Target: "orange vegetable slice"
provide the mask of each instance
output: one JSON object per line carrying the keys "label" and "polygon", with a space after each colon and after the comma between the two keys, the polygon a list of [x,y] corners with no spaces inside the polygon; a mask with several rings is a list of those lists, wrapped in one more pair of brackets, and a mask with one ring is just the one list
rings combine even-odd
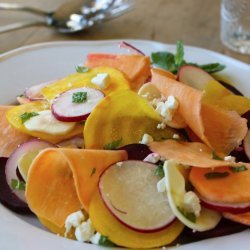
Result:
{"label": "orange vegetable slice", "polygon": [[119,146],[126,145],[132,143],[139,143],[145,133],[151,135],[156,140],[160,140],[173,137],[174,131],[173,129],[167,128],[163,130],[157,128],[157,124],[161,123],[161,118],[149,104],[148,102],[134,92],[129,90],[116,92],[104,98],[95,108],[91,113],[86,122],[84,130],[85,146],[87,148],[92,148],[101,149],[106,145],[115,141],[120,141]]}
{"label": "orange vegetable slice", "polygon": [[[81,87],[89,87],[99,89],[107,95],[115,91],[120,90],[130,89],[130,83],[121,72],[113,68],[107,67],[98,67],[89,70],[85,73],[78,73],[72,74],[60,80],[46,86],[41,91],[45,98],[49,101],[53,99],[59,94],[68,90]],[[108,73],[110,79],[109,83],[106,88],[102,89],[96,85],[91,82],[92,78],[100,73]]]}
{"label": "orange vegetable slice", "polygon": [[198,167],[199,168],[216,168],[224,166],[241,166],[243,165],[250,168],[250,163],[245,163],[239,162],[237,163],[220,160],[213,159],[213,151],[209,147],[202,143],[196,142],[188,142],[173,140],[169,139],[164,141],[158,142],[152,142],[148,144],[152,152],[154,152],[166,158],[167,159],[171,159],[175,161],[180,164]]}
{"label": "orange vegetable slice", "polygon": [[130,85],[133,90],[137,91],[143,83],[145,83],[148,78],[149,78],[150,74],[150,61],[149,57],[141,55],[126,55],[104,54],[100,54],[92,53],[87,56],[87,60],[85,63],[86,66],[91,68],[101,66],[107,66],[115,68],[119,70],[125,74],[130,81]]}
{"label": "orange vegetable slice", "polygon": [[223,215],[224,217],[231,220],[245,225],[250,226],[250,212],[246,212],[248,213],[239,214],[225,213],[223,213]]}
{"label": "orange vegetable slice", "polygon": [[82,134],[83,129],[83,125],[79,124],[76,125],[73,130],[72,130],[66,134],[62,135],[54,135],[33,131],[31,131],[27,129],[26,128],[22,122],[20,117],[23,113],[28,112],[37,112],[43,110],[49,109],[49,105],[48,102],[42,101],[34,101],[36,102],[31,102],[21,105],[16,106],[8,110],[6,117],[11,126],[15,129],[21,132],[34,137],[37,137],[52,143],[56,143],[62,141],[62,140],[70,138],[77,135]]}
{"label": "orange vegetable slice", "polygon": [[119,222],[110,212],[106,207],[103,202],[98,191],[97,190],[90,204],[90,208],[89,212],[90,218],[96,230],[116,244],[122,246],[135,249],[150,248],[158,247],[163,246],[169,244],[175,240],[182,231],[184,227],[182,223],[177,220],[168,227],[157,232],[151,233],[141,233],[130,229]]}
{"label": "orange vegetable slice", "polygon": [[247,133],[247,121],[239,116],[236,112],[226,110],[212,105],[202,104],[203,92],[181,83],[173,79],[168,77],[163,73],[157,69],[152,69],[152,83],[154,83],[162,93],[165,96],[173,95],[179,100],[179,107],[178,111],[186,123],[202,141],[217,152],[227,154],[233,150],[237,146],[238,146]]}
{"label": "orange vegetable slice", "polygon": [[10,125],[6,118],[6,115],[9,110],[13,108],[13,106],[0,106],[0,118],[1,116],[0,125],[0,157],[9,157],[12,152],[16,149],[18,145],[32,138],[30,136],[15,129]]}
{"label": "orange vegetable slice", "polygon": [[[250,167],[246,171],[236,172],[231,171],[230,167],[222,167],[214,169],[209,168],[205,169],[198,168],[193,166],[190,173],[190,180],[192,184],[201,196],[210,201],[224,203],[241,203],[250,202]],[[205,176],[209,173],[228,173],[228,175],[221,178],[209,178]]]}

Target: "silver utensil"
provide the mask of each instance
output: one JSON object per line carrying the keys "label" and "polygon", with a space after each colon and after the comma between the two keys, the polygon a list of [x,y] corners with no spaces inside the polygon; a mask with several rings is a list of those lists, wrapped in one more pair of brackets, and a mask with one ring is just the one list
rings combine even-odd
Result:
{"label": "silver utensil", "polygon": [[0,10],[8,10],[23,11],[28,12],[44,18],[41,20],[29,20],[10,24],[0,27],[0,34],[5,32],[27,27],[40,25],[52,27],[56,28],[59,32],[64,33],[71,33],[80,31],[88,28],[98,23],[109,20],[116,17],[121,15],[131,10],[135,3],[135,0],[73,0],[75,1],[66,2],[53,12],[46,12],[42,10],[20,4],[0,3]]}

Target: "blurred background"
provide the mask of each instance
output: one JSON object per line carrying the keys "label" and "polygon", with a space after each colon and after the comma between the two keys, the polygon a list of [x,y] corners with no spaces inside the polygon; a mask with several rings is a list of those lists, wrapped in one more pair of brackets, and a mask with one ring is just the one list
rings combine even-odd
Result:
{"label": "blurred background", "polygon": [[[223,46],[220,40],[220,1],[218,0],[160,0],[135,0],[136,4],[133,10],[122,16],[78,33],[69,35],[59,33],[55,30],[47,27],[31,27],[2,34],[0,34],[0,53],[2,53],[26,45],[43,42],[69,40],[92,40],[119,39],[123,40],[127,38],[134,39],[143,39],[157,41],[170,44],[174,43],[178,40],[182,40],[187,45],[201,47],[222,53],[243,61],[250,63],[250,56],[243,55],[230,51]],[[55,9],[67,0],[6,0],[2,2],[15,3],[20,3],[50,11]],[[0,11],[0,25],[3,25],[22,20],[32,19],[35,16],[25,13],[9,11]]]}

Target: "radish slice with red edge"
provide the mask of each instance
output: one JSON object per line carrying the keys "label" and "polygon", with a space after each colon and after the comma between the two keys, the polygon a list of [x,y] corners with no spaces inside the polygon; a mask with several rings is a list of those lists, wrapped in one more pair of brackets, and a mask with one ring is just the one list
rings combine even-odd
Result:
{"label": "radish slice with red edge", "polygon": [[155,175],[156,166],[157,165],[141,161],[130,160],[117,163],[109,167],[102,175],[99,182],[99,190],[102,198],[105,204],[114,217],[127,227],[133,230],[144,233],[155,232],[167,227],[176,219],[170,207],[165,194],[157,191],[157,184],[161,178]]}
{"label": "radish slice with red edge", "polygon": [[80,88],[72,89],[71,90],[64,92],[57,97],[53,100],[51,109],[53,114],[57,120],[65,122],[77,122],[81,121],[86,120],[88,116],[98,103],[104,98],[104,94],[99,90],[93,88],[85,87]]}
{"label": "radish slice with red edge", "polygon": [[15,195],[10,187],[7,182],[6,177],[5,171],[6,167],[6,163],[8,159],[9,158],[2,158],[1,156],[0,161],[0,202],[8,208],[15,212],[25,214],[32,213],[29,208],[27,204],[21,200]]}
{"label": "radish slice with red edge", "polygon": [[145,54],[143,52],[132,45],[124,41],[122,41],[121,43],[120,41],[119,47],[122,48],[128,49],[130,51],[134,52],[135,54],[139,54],[145,56]]}
{"label": "radish slice with red edge", "polygon": [[48,142],[37,139],[32,139],[18,146],[8,159],[6,164],[5,171],[6,179],[7,183],[12,191],[13,194],[17,196],[20,200],[26,203],[25,193],[24,190],[14,189],[13,188],[13,181],[15,182],[19,182],[21,181],[17,174],[17,169],[19,161],[23,155],[29,152],[40,150],[51,147],[55,147],[54,145]]}

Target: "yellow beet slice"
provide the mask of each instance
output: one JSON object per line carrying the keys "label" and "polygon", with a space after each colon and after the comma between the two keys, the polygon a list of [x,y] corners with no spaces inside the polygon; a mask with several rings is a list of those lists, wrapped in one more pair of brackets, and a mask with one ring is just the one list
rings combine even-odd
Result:
{"label": "yellow beet slice", "polygon": [[[109,67],[98,67],[91,69],[85,73],[78,73],[72,74],[43,88],[41,92],[44,96],[49,101],[53,99],[59,94],[68,90],[81,87],[89,87],[99,89],[107,95],[117,90],[130,89],[129,82],[121,72],[113,68]],[[109,83],[106,88],[102,89],[96,85],[91,82],[92,78],[100,73],[108,73],[109,77]]]}
{"label": "yellow beet slice", "polygon": [[91,113],[86,122],[84,130],[85,146],[87,148],[92,148],[101,149],[106,145],[115,141],[120,141],[119,146],[126,145],[132,143],[139,143],[145,133],[146,133],[152,136],[154,140],[160,140],[168,138],[172,138],[173,134],[176,133],[174,129],[167,128],[163,130],[157,128],[157,124],[161,123],[161,118],[149,104],[147,101],[132,91],[128,90],[116,92],[104,98],[95,108]]}
{"label": "yellow beet slice", "polygon": [[[193,167],[190,173],[190,180],[192,184],[201,196],[209,201],[223,203],[226,205],[228,203],[250,203],[250,171],[249,167],[246,171],[237,172],[233,172],[229,167],[222,167],[214,169],[208,168],[204,169]],[[226,177],[220,178],[206,178],[207,174],[212,174],[215,173],[228,173]]]}
{"label": "yellow beet slice", "polygon": [[36,112],[44,110],[49,109],[50,106],[48,102],[44,101],[37,101],[33,102],[29,102],[29,103],[13,107],[8,111],[6,116],[8,121],[11,125],[13,127],[17,130],[21,132],[31,136],[40,138],[49,142],[56,143],[68,138],[81,134],[83,130],[83,125],[79,124],[76,125],[71,131],[66,134],[62,135],[54,135],[28,130],[24,125],[20,117],[23,113],[28,112]]}
{"label": "yellow beet slice", "polygon": [[89,212],[90,218],[96,230],[116,244],[120,246],[131,248],[151,248],[163,246],[169,244],[175,240],[182,231],[184,227],[183,224],[176,220],[175,222],[165,229],[163,229],[160,231],[152,233],[143,233],[137,232],[128,228],[122,224],[116,219],[113,216],[106,207],[103,202],[98,191],[97,190],[90,204],[90,208]]}

